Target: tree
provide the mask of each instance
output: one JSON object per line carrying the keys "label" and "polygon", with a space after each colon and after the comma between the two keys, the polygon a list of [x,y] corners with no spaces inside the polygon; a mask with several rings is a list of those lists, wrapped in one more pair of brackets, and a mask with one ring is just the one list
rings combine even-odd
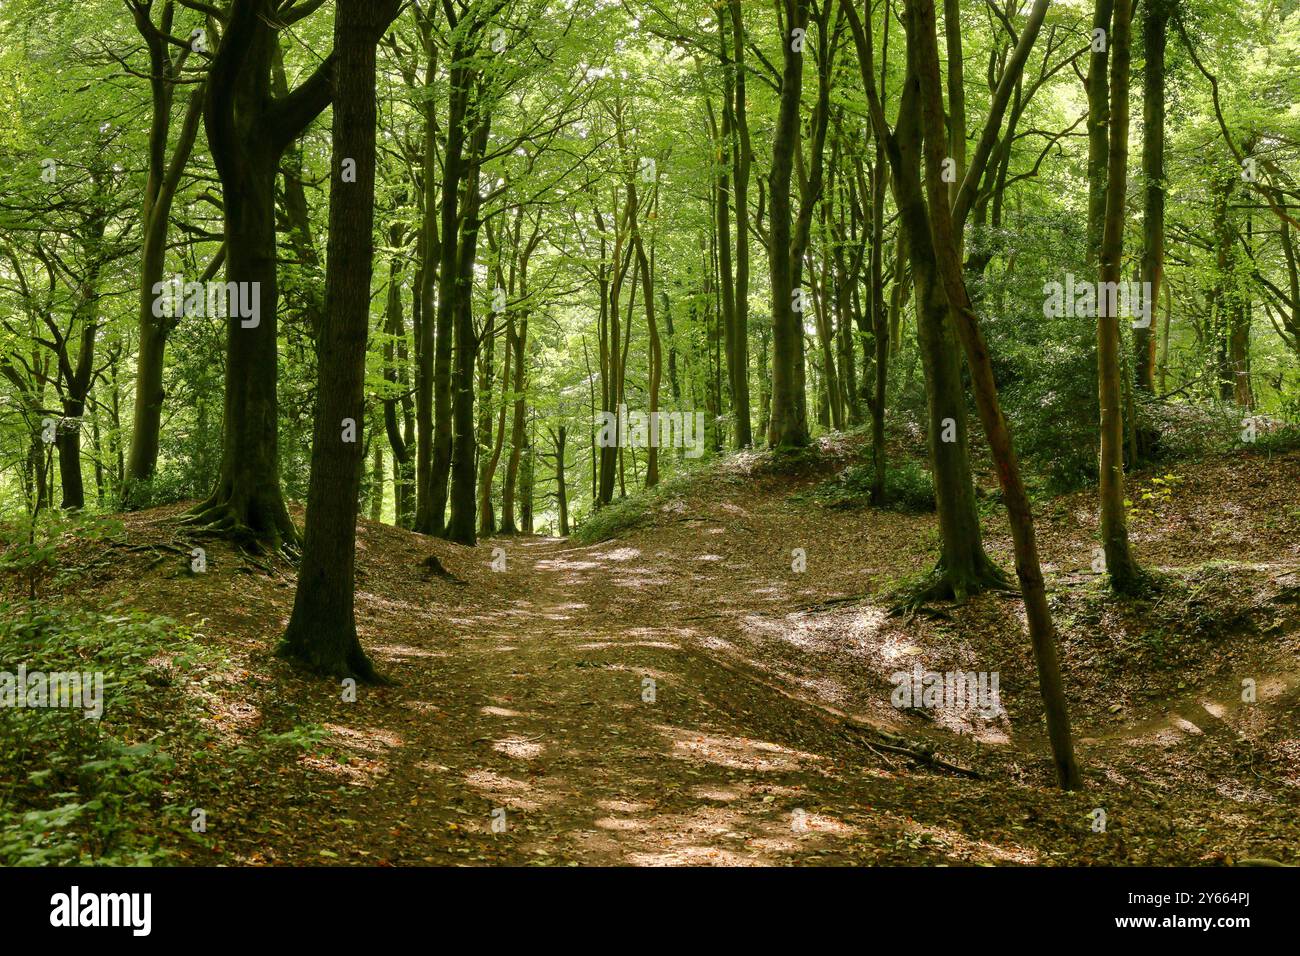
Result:
{"label": "tree", "polygon": [[[804,290],[799,285],[813,203],[820,188],[821,156],[827,121],[821,95],[813,122],[813,173],[796,223],[792,209],[792,178],[795,154],[799,148],[800,106],[803,88],[804,46],[808,39],[809,12],[807,0],[780,0],[783,66],[770,176],[769,197],[770,240],[769,263],[773,331],[772,406],[767,439],[771,448],[798,448],[809,442],[806,406],[803,331]],[[829,88],[830,62],[823,62],[818,91]],[[824,15],[820,23],[818,42],[829,51]]]}
{"label": "tree", "polygon": [[377,673],[358,641],[354,612],[355,540],[364,449],[362,435],[365,412],[364,383],[374,245],[376,43],[396,15],[399,0],[336,0],[332,81],[334,104],[326,298],[320,333],[316,411],[303,553],[293,611],[278,652],[322,674],[375,681]]}
{"label": "tree", "polygon": [[1148,0],[1143,9],[1143,37],[1145,60],[1143,79],[1143,128],[1142,169],[1144,184],[1144,205],[1141,280],[1151,307],[1149,321],[1134,328],[1134,371],[1136,387],[1150,394],[1155,390],[1157,311],[1164,271],[1165,213],[1165,56],[1170,0]]}
{"label": "tree", "polygon": [[961,380],[961,360],[943,284],[938,272],[920,172],[922,131],[918,81],[911,51],[895,130],[890,130],[875,86],[872,41],[850,0],[842,0],[859,54],[860,73],[867,94],[874,133],[883,143],[893,174],[890,179],[899,216],[901,232],[906,241],[916,300],[918,342],[927,385],[928,437],[941,539],[941,553],[932,577],[907,598],[912,602],[949,597],[960,599],[987,588],[1005,586],[1006,578],[984,551],[969,462],[966,409]]}
{"label": "tree", "polygon": [[208,142],[222,187],[226,282],[253,304],[253,315],[242,316],[233,308],[226,319],[227,335],[222,455],[217,483],[211,495],[194,509],[191,521],[231,534],[252,546],[275,548],[298,541],[282,495],[279,470],[277,378],[278,287],[276,262],[275,185],[282,152],[330,102],[333,56],[327,57],[307,80],[283,98],[270,96],[271,71],[279,28],[296,22],[319,6],[309,0],[280,9],[270,0],[232,0],[220,45],[209,69],[204,114]]}
{"label": "tree", "polygon": [[[1123,417],[1119,363],[1120,335],[1117,297],[1098,292],[1097,313],[1098,380],[1100,403],[1100,514],[1101,534],[1107,574],[1112,587],[1119,592],[1133,591],[1141,581],[1138,567],[1130,554],[1124,498]],[[1132,2],[1128,0],[1115,0],[1111,38],[1110,90],[1107,173],[1098,290],[1117,288],[1122,278],[1123,231],[1125,215]]]}
{"label": "tree", "polygon": [[155,287],[164,277],[168,229],[173,201],[194,144],[203,113],[204,85],[200,80],[192,89],[176,143],[168,157],[167,145],[172,124],[172,105],[186,60],[197,44],[197,36],[192,35],[189,43],[181,43],[175,52],[169,52],[176,4],[165,2],[158,26],[151,19],[152,2],[129,0],[128,6],[148,52],[151,116],[147,156],[148,170],[141,215],[142,244],[138,316],[139,336],[134,414],[124,496],[129,505],[135,484],[152,479],[158,460],[163,400],[164,353],[167,335],[179,316],[154,316]]}
{"label": "tree", "polygon": [[1012,530],[1017,574],[1022,590],[1059,784],[1066,790],[1082,787],[1082,776],[1074,755],[1067,707],[1057,659],[1055,630],[1049,611],[1036,544],[1032,515],[1010,431],[1001,408],[989,353],[965,285],[957,236],[949,206],[949,192],[942,176],[947,150],[933,0],[908,0],[910,23],[908,34],[909,56],[919,80],[925,125],[926,190],[929,198],[929,224],[947,297],[957,318],[957,326],[970,370],[977,405],[995,462]]}

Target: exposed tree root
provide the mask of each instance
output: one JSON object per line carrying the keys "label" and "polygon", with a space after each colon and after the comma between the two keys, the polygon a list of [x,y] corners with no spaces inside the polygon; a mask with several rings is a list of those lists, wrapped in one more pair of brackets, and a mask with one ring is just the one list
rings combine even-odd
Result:
{"label": "exposed tree root", "polygon": [[284,637],[275,650],[276,656],[288,661],[312,674],[341,680],[351,678],[360,683],[375,686],[393,686],[395,681],[379,673],[368,656],[361,649],[354,634],[351,640],[353,649],[342,657],[337,654],[330,642],[323,642],[317,639],[298,639],[290,632]]}
{"label": "exposed tree root", "polygon": [[267,504],[248,501],[239,502],[218,492],[193,508],[181,519],[182,525],[233,541],[243,550],[255,554],[282,552],[291,554],[298,542],[298,534],[282,504],[278,502]]}
{"label": "exposed tree root", "polygon": [[443,566],[439,558],[435,555],[430,555],[419,564],[424,573],[425,581],[435,576],[442,578],[458,585],[464,586],[466,582],[459,578]]}
{"label": "exposed tree root", "polygon": [[1013,592],[1017,589],[1007,574],[990,561],[977,572],[959,574],[939,566],[919,579],[904,584],[889,597],[889,606],[891,615],[914,614],[923,609],[925,605],[935,602],[954,601],[961,604],[973,596],[987,592]]}

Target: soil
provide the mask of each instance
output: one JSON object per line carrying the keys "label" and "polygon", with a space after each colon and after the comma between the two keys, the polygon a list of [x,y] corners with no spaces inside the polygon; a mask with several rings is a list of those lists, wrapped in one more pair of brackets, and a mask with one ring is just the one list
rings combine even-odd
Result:
{"label": "soil", "polygon": [[[1015,595],[991,594],[909,615],[890,614],[889,592],[934,561],[934,515],[822,507],[791,497],[838,469],[854,452],[827,442],[819,451],[829,466],[791,478],[759,454],[733,456],[654,504],[650,518],[618,538],[593,545],[529,536],[490,539],[472,550],[369,521],[359,523],[357,605],[361,640],[392,686],[350,688],[297,673],[271,653],[293,607],[294,567],[284,558],[252,557],[179,524],[182,505],[127,515],[118,545],[93,545],[71,599],[165,613],[192,628],[219,661],[184,677],[219,750],[242,751],[226,772],[178,772],[176,798],[206,809],[207,833],[170,835],[185,862],[235,864],[783,865],[788,864],[1228,864],[1255,857],[1300,864],[1300,455],[1223,457],[1134,477],[1133,550],[1155,578],[1142,600],[1114,599],[1091,568],[1097,515],[1094,495],[1080,493],[1037,505],[1036,516],[1086,790],[1068,794],[1055,789],[1022,605]],[[895,708],[893,673],[923,670],[997,672],[1002,710],[991,718],[955,708]],[[985,522],[989,553],[1009,570],[1011,548],[1000,506],[988,499]],[[307,748],[265,747],[265,735],[304,726],[321,728]],[[207,549],[207,573],[188,574],[185,553],[197,542]],[[896,734],[907,746],[888,749],[865,726]],[[901,751],[937,755],[949,770]]]}

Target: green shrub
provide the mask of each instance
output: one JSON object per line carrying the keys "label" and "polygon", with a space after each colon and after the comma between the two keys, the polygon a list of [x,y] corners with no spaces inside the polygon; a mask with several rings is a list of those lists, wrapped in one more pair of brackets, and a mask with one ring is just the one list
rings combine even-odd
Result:
{"label": "green shrub", "polygon": [[[169,805],[164,788],[175,766],[173,758],[153,741],[165,731],[170,740],[193,740],[203,736],[180,694],[170,688],[169,671],[150,661],[169,656],[168,668],[189,668],[195,659],[190,636],[169,620],[134,613],[102,614],[32,601],[0,603],[0,671],[15,676],[21,664],[31,671],[103,674],[102,717],[90,720],[80,708],[0,706],[0,865],[67,865],[74,864],[137,865],[165,862],[170,854],[159,847],[158,832],[185,824],[183,809]],[[145,738],[157,724],[160,710],[168,714],[167,722]]]}
{"label": "green shrub", "polygon": [[[888,462],[885,475],[883,507],[906,512],[927,512],[936,509],[932,475],[920,462],[911,458],[898,458]],[[824,507],[835,509],[852,509],[870,506],[873,468],[870,463],[850,465],[833,478],[816,486],[810,492],[796,496],[796,500],[811,501]]]}
{"label": "green shrub", "polygon": [[650,522],[658,508],[672,498],[682,496],[692,483],[698,479],[702,465],[676,472],[653,489],[639,489],[624,498],[617,498],[604,507],[593,510],[573,532],[572,539],[578,544],[592,544],[616,538]]}

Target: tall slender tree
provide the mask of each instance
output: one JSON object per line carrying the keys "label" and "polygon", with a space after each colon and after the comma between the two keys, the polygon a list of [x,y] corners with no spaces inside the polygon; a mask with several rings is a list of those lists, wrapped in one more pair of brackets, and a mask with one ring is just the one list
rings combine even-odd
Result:
{"label": "tall slender tree", "polygon": [[364,383],[374,240],[376,105],[376,44],[397,13],[399,0],[336,0],[332,81],[334,105],[325,311],[320,328],[316,411],[302,559],[293,611],[279,651],[319,673],[374,681],[379,676],[358,641],[354,610],[355,540],[364,452],[363,429],[365,417]]}
{"label": "tall slender tree", "polygon": [[1110,96],[1107,150],[1108,156],[1097,303],[1098,386],[1100,402],[1100,527],[1107,574],[1112,588],[1121,592],[1134,590],[1141,576],[1130,552],[1124,498],[1124,433],[1119,354],[1120,348],[1118,297],[1104,293],[1108,289],[1116,289],[1121,280],[1127,177],[1132,0],[1114,0],[1113,23],[1110,39]]}
{"label": "tall slender tree", "polygon": [[203,117],[204,86],[201,81],[191,91],[177,140],[169,156],[167,148],[172,122],[173,101],[186,62],[196,45],[197,36],[174,51],[170,43],[176,5],[170,0],[163,5],[158,24],[152,20],[152,2],[128,0],[133,19],[148,52],[151,116],[147,156],[147,173],[141,215],[142,244],[138,312],[139,344],[133,426],[126,466],[125,504],[132,504],[132,489],[153,477],[158,460],[162,414],[165,341],[178,316],[154,316],[155,285],[163,280],[166,261],[166,242],[173,201]]}
{"label": "tall slender tree", "polygon": [[1011,527],[1018,579],[1021,585],[1059,784],[1066,790],[1082,787],[1082,775],[1074,754],[1066,701],[1057,657],[1055,629],[1050,615],[1037,549],[1032,515],[1010,431],[1000,404],[988,349],[965,284],[958,235],[949,206],[950,193],[942,177],[947,151],[934,6],[934,0],[907,0],[910,20],[908,39],[909,57],[919,81],[925,128],[926,191],[929,199],[928,217],[939,269],[971,373],[975,399],[995,463]]}

